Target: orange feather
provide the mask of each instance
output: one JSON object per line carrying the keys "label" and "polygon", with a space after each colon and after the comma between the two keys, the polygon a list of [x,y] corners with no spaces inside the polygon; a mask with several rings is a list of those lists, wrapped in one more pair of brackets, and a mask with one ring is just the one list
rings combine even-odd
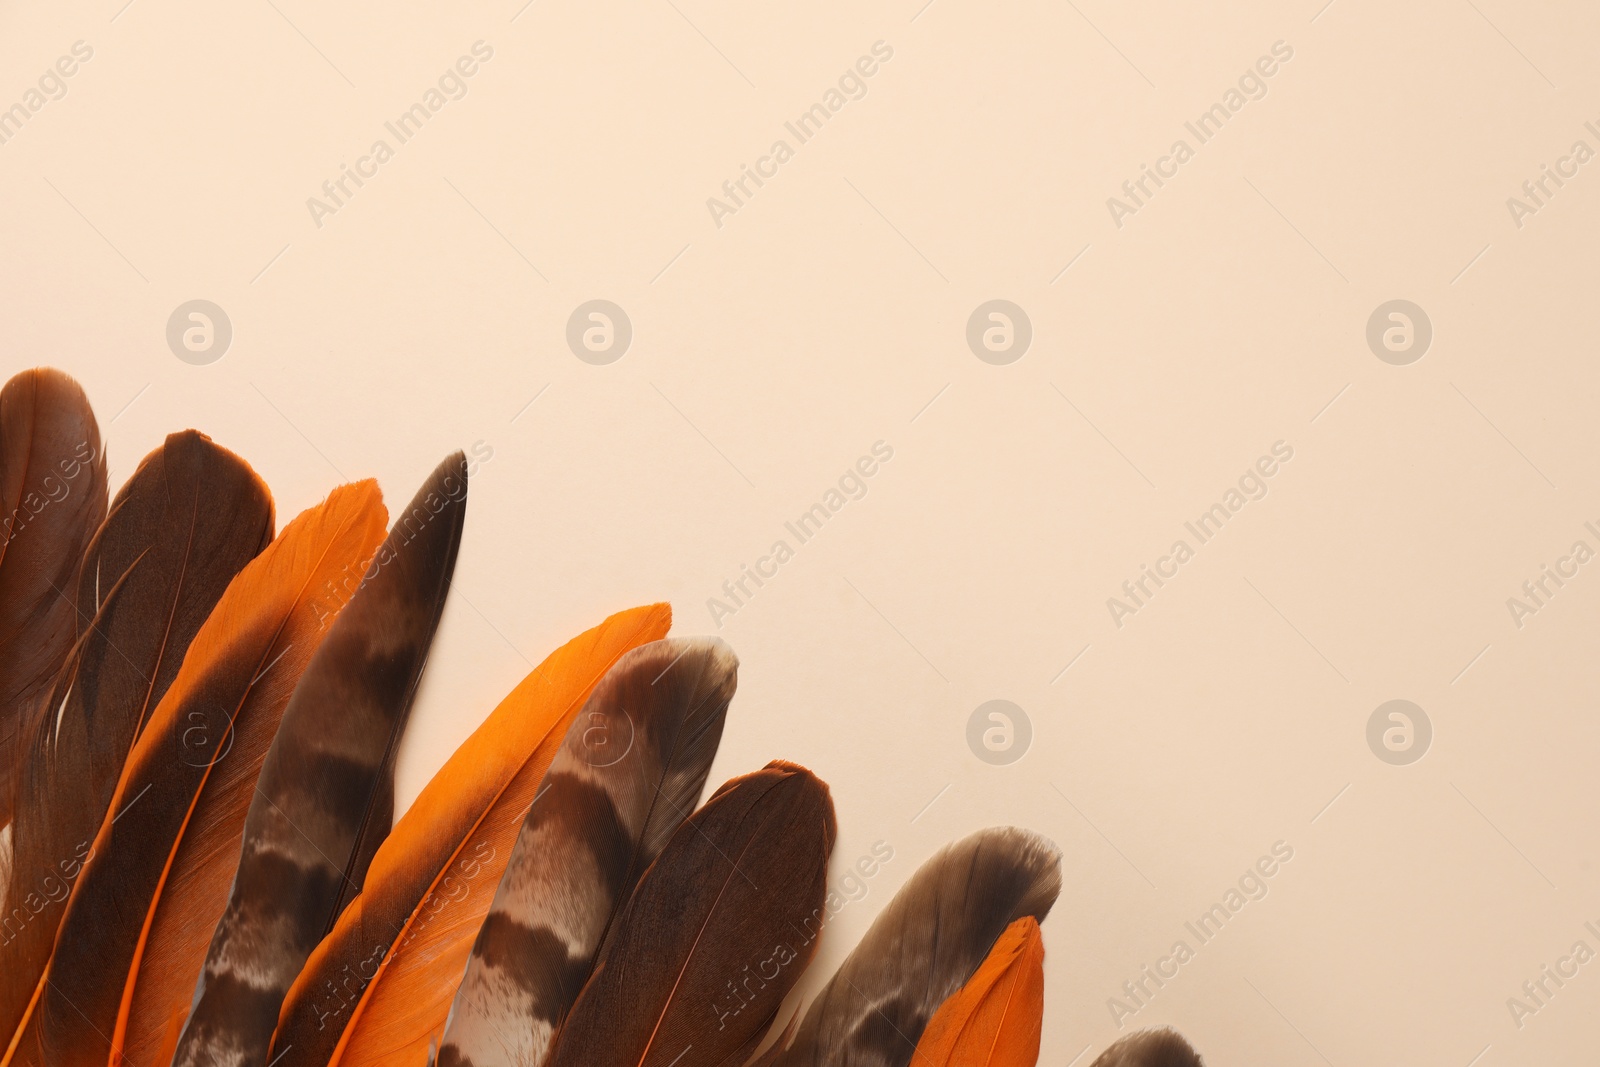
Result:
{"label": "orange feather", "polygon": [[1043,1008],[1043,942],[1037,921],[1030,915],[1014,921],[1003,933],[976,972],[957,993],[948,998],[930,1020],[913,1056],[912,1067],[1034,1067],[1039,1056]]}
{"label": "orange feather", "polygon": [[483,919],[489,909],[527,811],[571,723],[596,684],[628,649],[665,637],[672,618],[669,606],[660,603],[619,613],[561,647],[525,678],[453,755],[413,803],[375,855],[363,888],[310,958],[286,997],[268,1061],[279,1067],[374,1067],[397,1063],[422,1063],[443,1027]]}

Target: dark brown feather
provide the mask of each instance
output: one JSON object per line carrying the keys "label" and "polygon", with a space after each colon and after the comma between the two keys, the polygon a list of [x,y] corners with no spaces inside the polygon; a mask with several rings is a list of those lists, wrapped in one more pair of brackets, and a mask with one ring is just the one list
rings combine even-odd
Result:
{"label": "dark brown feather", "polygon": [[348,606],[340,613],[297,686],[262,768],[245,826],[241,857],[225,912],[210,943],[190,1014],[173,1061],[174,1067],[264,1062],[284,995],[315,946],[332,927],[346,901],[360,891],[367,867],[393,822],[393,761],[449,588],[466,512],[467,478],[465,458],[459,451],[439,465],[395,523]]}
{"label": "dark brown feather", "polygon": [[[0,835],[13,818],[13,774],[28,733],[29,722],[81,628],[73,610],[72,589],[84,549],[106,514],[107,496],[104,458],[95,417],[79,384],[59,371],[35,368],[12,377],[0,392]],[[0,861],[0,882],[4,881],[4,864]]]}
{"label": "dark brown feather", "polygon": [[548,1067],[738,1067],[768,1026],[814,953],[824,911],[827,865],[837,830],[828,788],[806,769],[776,761],[762,770],[729,782],[679,828],[639,884],[593,977],[582,991],[556,1041]]}
{"label": "dark brown feather", "polygon": [[266,487],[243,460],[194,431],[172,435],[144,460],[122,489],[89,548],[75,594],[81,610],[90,612],[93,622],[76,642],[22,753],[12,875],[6,886],[0,953],[7,963],[0,981],[0,1032],[7,1034],[21,1016],[49,954],[68,892],[105,814],[131,745],[178,672],[188,645],[235,575],[272,539],[273,507]]}
{"label": "dark brown feather", "polygon": [[507,1067],[543,1061],[551,1038],[587,980],[609,932],[642,873],[697,804],[717,748],[736,683],[737,660],[725,643],[713,638],[660,640],[628,652],[602,680],[569,730],[527,814],[451,1010],[439,1052],[440,1067]]}
{"label": "dark brown feather", "polygon": [[1142,1030],[1120,1039],[1107,1048],[1094,1062],[1092,1067],[1203,1067],[1203,1061],[1182,1036],[1171,1028]]}
{"label": "dark brown feather", "polygon": [[1045,839],[1016,827],[983,830],[946,847],[925,863],[902,888],[811,1005],[788,1048],[776,1046],[758,1061],[778,1067],[908,1067],[930,1017],[973,976],[1007,926],[1025,915],[1042,922],[1060,892],[1060,853]]}

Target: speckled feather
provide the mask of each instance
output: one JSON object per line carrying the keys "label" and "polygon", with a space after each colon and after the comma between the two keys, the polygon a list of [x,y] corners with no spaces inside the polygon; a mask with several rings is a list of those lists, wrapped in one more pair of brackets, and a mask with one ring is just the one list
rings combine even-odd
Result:
{"label": "speckled feather", "polygon": [[[468,480],[464,456],[458,452],[441,463],[398,517],[347,606],[337,617],[294,691],[264,764],[246,820],[241,855],[227,906],[211,940],[190,1012],[173,1061],[174,1067],[263,1064],[285,994],[308,957],[361,886],[369,863],[392,825],[394,759],[448,592],[465,519]],[[152,1010],[145,1014],[156,1023],[171,1013]]]}

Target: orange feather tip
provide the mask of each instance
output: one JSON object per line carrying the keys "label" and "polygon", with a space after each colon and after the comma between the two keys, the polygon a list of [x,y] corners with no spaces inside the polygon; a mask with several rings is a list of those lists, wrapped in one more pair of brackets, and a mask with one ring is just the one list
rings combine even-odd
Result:
{"label": "orange feather tip", "polygon": [[1014,921],[1002,934],[980,967],[957,993],[946,1000],[930,1020],[917,1047],[913,1062],[918,1067],[1033,1067],[1039,1056],[1043,1009],[1043,942],[1038,922],[1030,914]]}

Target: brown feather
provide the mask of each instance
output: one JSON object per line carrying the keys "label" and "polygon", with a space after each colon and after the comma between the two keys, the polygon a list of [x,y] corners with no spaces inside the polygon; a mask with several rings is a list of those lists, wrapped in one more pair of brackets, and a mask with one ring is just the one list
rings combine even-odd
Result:
{"label": "brown feather", "polygon": [[[85,547],[106,514],[107,494],[104,458],[95,417],[79,384],[57,370],[37,369],[16,374],[0,391],[0,835],[12,820],[13,773],[28,733],[28,723],[65,658],[80,628],[73,609],[72,588]],[[4,1033],[5,1015],[0,1008],[0,1033]]]}
{"label": "brown feather", "polygon": [[[358,892],[370,861],[393,823],[393,761],[449,588],[467,507],[466,459],[459,451],[439,465],[401,514],[351,600],[332,625],[296,688],[265,760],[245,824],[243,848],[227,907],[211,941],[173,1067],[264,1063],[285,992],[350,897]],[[152,1012],[156,1024],[173,1011]]]}
{"label": "brown feather", "polygon": [[14,828],[14,867],[6,890],[0,952],[7,963],[0,978],[0,1032],[9,1038],[45,966],[69,891],[106,812],[132,743],[178,673],[187,647],[235,575],[271,541],[274,509],[266,487],[243,460],[193,431],[172,435],[143,461],[119,494],[87,552],[75,596],[94,621],[74,646],[50,693],[45,714],[34,721],[18,780],[18,820]]}
{"label": "brown feather", "polygon": [[39,997],[1,1064],[73,1067],[107,1062],[113,1045],[120,1045],[135,987],[143,980],[194,982],[195,969],[182,973],[186,960],[199,960],[226,902],[239,851],[242,828],[260,765],[294,685],[322,637],[319,616],[344,605],[342,576],[363,567],[383,534],[384,511],[374,482],[337,488],[325,503],[304,513],[237,575],[188,648],[182,667],[132,751],[83,873],[73,888]]}
{"label": "brown feather", "polygon": [[837,831],[828,787],[803,767],[775,761],[761,771],[730,781],[680,827],[641,880],[594,975],[582,992],[557,1037],[548,1067],[739,1067],[769,1025],[816,949],[825,903],[827,865]]}

